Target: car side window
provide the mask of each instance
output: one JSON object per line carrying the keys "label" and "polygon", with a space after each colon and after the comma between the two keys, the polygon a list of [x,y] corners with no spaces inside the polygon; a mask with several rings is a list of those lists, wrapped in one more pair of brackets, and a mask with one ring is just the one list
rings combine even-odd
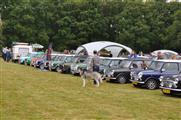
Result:
{"label": "car side window", "polygon": [[131,66],[135,69],[139,68],[140,69],[143,67],[141,66],[143,62],[141,61],[133,61]]}
{"label": "car side window", "polygon": [[110,66],[117,66],[119,64],[119,60],[113,60],[110,64]]}
{"label": "car side window", "polygon": [[176,63],[165,63],[163,67],[161,68],[168,72],[178,72],[179,68],[178,69],[178,64]]}
{"label": "car side window", "polygon": [[81,59],[80,58],[79,63],[82,63],[86,60]]}

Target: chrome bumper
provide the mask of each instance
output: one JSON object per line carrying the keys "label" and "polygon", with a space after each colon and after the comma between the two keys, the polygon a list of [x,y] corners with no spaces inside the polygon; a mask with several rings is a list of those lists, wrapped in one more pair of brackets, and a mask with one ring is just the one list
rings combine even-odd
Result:
{"label": "chrome bumper", "polygon": [[176,89],[164,87],[159,87],[162,89],[164,89],[168,90],[181,92],[181,89]]}
{"label": "chrome bumper", "polygon": [[145,82],[136,80],[130,80],[134,85],[134,83],[139,84],[145,84]]}

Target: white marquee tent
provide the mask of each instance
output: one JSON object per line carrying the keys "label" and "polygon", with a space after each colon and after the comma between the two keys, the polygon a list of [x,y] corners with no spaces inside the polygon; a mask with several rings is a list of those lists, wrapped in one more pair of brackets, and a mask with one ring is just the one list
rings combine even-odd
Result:
{"label": "white marquee tent", "polygon": [[155,55],[156,56],[159,52],[163,54],[167,54],[178,55],[178,53],[174,51],[168,50],[156,50],[157,51],[153,51],[151,54],[154,56]]}
{"label": "white marquee tent", "polygon": [[40,49],[45,47],[39,44],[36,43],[31,45],[33,46],[31,47],[36,48],[40,48]]}
{"label": "white marquee tent", "polygon": [[157,51],[153,51],[151,54],[152,56],[157,57],[158,57],[158,53],[159,55],[160,53],[163,58],[164,59],[169,59],[174,55],[178,55],[178,53],[174,51],[170,50],[155,50]]}
{"label": "white marquee tent", "polygon": [[76,53],[78,55],[79,55],[86,52],[89,55],[93,55],[93,51],[95,50],[99,52],[104,49],[108,51],[112,51],[111,52],[113,56],[114,57],[118,57],[125,53],[125,51],[128,55],[129,54],[132,52],[132,49],[128,47],[121,44],[116,43],[107,41],[96,41],[98,42],[93,42],[82,45],[77,48]]}

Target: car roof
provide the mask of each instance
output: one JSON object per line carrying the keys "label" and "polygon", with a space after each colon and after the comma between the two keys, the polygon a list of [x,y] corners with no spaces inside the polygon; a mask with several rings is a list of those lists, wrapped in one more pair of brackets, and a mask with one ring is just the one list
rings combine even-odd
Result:
{"label": "car roof", "polygon": [[99,58],[103,59],[116,60],[121,60],[126,59],[128,58],[118,57],[101,57]]}
{"label": "car roof", "polygon": [[130,58],[126,60],[134,61],[138,60],[139,61],[152,61],[152,59],[142,58]]}
{"label": "car roof", "polygon": [[181,60],[171,60],[167,59],[163,59],[161,60],[156,60],[154,61],[166,62],[177,62],[181,63]]}
{"label": "car roof", "polygon": [[76,56],[73,54],[66,54],[63,56]]}

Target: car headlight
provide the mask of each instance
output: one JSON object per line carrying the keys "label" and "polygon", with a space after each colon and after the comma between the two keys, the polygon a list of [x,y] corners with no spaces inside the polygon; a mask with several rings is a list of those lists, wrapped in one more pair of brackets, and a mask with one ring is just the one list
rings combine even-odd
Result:
{"label": "car headlight", "polygon": [[81,67],[80,66],[76,66],[75,69],[76,70],[80,70]]}
{"label": "car headlight", "polygon": [[161,81],[160,86],[162,86],[163,88],[164,84],[163,81],[162,83]]}
{"label": "car headlight", "polygon": [[55,63],[54,62],[53,66],[59,65]]}
{"label": "car headlight", "polygon": [[105,74],[106,73],[106,69],[103,69],[103,74]]}
{"label": "car headlight", "polygon": [[53,66],[54,64],[55,63],[51,63],[50,66]]}
{"label": "car headlight", "polygon": [[143,74],[141,71],[138,75],[138,78],[142,78]]}
{"label": "car headlight", "polygon": [[172,88],[172,84],[171,83],[167,86],[170,88]]}
{"label": "car headlight", "polygon": [[113,69],[110,73],[110,75],[113,75],[114,74],[114,70]]}
{"label": "car headlight", "polygon": [[161,76],[160,76],[159,80],[161,81],[159,82],[163,81],[163,78],[165,77]]}
{"label": "car headlight", "polygon": [[133,76],[134,74],[133,70],[131,73],[130,71],[130,76]]}
{"label": "car headlight", "polygon": [[180,80],[177,78],[175,78],[174,81],[177,82]]}
{"label": "car headlight", "polygon": [[75,66],[75,70],[78,70],[80,68],[77,66]]}

